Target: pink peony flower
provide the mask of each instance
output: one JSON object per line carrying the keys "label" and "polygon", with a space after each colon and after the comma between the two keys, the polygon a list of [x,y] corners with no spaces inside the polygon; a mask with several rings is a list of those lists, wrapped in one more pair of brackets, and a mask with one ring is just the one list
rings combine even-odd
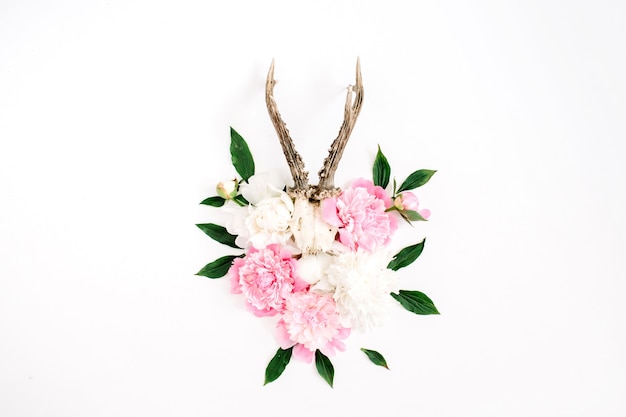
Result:
{"label": "pink peony flower", "polygon": [[308,292],[297,292],[292,294],[287,298],[282,317],[277,324],[277,338],[282,349],[287,349],[293,346],[293,356],[310,364],[317,349],[327,356],[335,355],[335,350],[344,351],[346,347],[341,340],[347,338],[351,330],[342,326],[339,314],[336,310],[336,304],[331,296]]}
{"label": "pink peony flower", "polygon": [[387,244],[397,228],[397,219],[384,210],[393,205],[391,198],[382,187],[374,185],[371,181],[360,178],[354,181],[351,187],[345,190],[337,197],[324,200],[322,208],[324,219],[330,224],[339,228],[339,241],[355,252],[359,247],[370,252],[374,251],[377,247]]}
{"label": "pink peony flower", "polygon": [[430,210],[424,209],[419,210],[419,201],[417,197],[413,193],[409,192],[404,192],[397,196],[394,201],[394,206],[399,210],[409,210],[418,212],[423,218],[427,219],[430,215]]}
{"label": "pink peony flower", "polygon": [[306,288],[308,284],[296,276],[296,262],[287,249],[282,249],[277,243],[261,249],[251,247],[245,258],[236,258],[228,273],[231,281],[231,289],[233,293],[243,293],[250,308],[256,316],[271,316],[283,310],[286,298],[294,291],[300,291]]}

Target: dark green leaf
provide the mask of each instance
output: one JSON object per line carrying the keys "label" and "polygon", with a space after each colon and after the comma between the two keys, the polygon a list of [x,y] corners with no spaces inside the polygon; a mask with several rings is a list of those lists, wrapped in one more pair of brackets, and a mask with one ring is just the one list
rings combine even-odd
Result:
{"label": "dark green leaf", "polygon": [[333,387],[334,373],[334,368],[329,358],[324,355],[320,350],[316,350],[315,354],[315,358],[316,366],[318,372],[331,387]]}
{"label": "dark green leaf", "polygon": [[207,205],[215,207],[222,207],[225,203],[225,199],[219,196],[213,196],[215,197],[210,197],[202,201],[200,204],[205,205]]}
{"label": "dark green leaf", "polygon": [[423,169],[414,172],[402,183],[400,187],[397,191],[399,193],[403,191],[411,190],[415,188],[419,187],[427,183],[434,174],[435,174],[436,170],[427,170]]}
{"label": "dark green leaf", "polygon": [[421,243],[406,247],[396,254],[390,262],[386,268],[396,271],[401,268],[408,266],[412,263],[419,257],[423,250],[425,242],[425,238]]}
{"label": "dark green leaf", "polygon": [[235,240],[237,236],[229,234],[225,228],[221,226],[214,224],[208,223],[210,224],[196,224],[196,226],[202,230],[206,234],[210,237],[218,242],[234,248],[240,248],[236,245]]}
{"label": "dark green leaf", "polygon": [[379,145],[378,150],[374,163],[373,168],[373,181],[375,185],[380,186],[384,189],[386,188],[389,182],[391,169],[389,164],[386,158],[382,152]]}
{"label": "dark green leaf", "polygon": [[231,159],[234,167],[238,174],[246,181],[255,173],[255,164],[251,153],[245,140],[231,127],[230,131],[231,137],[231,143],[230,147]]}
{"label": "dark green leaf", "polygon": [[233,260],[244,255],[236,256],[229,255],[220,258],[208,264],[199,271],[196,275],[203,276],[210,278],[220,278],[226,275],[228,271],[232,265]]}
{"label": "dark green leaf", "polygon": [[407,310],[420,315],[440,314],[431,299],[423,293],[418,291],[412,291],[400,290],[399,294],[391,293],[391,296],[399,302]]}
{"label": "dark green leaf", "polygon": [[421,214],[416,211],[410,210],[401,210],[401,215],[411,221],[427,221]]}
{"label": "dark green leaf", "polygon": [[250,204],[243,196],[244,195],[238,195],[233,198],[237,204],[238,204],[241,206],[246,206]]}
{"label": "dark green leaf", "polygon": [[380,353],[376,351],[363,348],[361,348],[361,352],[362,350],[367,356],[370,360],[370,361],[376,365],[384,367],[387,369],[389,369],[385,359]]}
{"label": "dark green leaf", "polygon": [[274,381],[280,377],[283,372],[290,361],[292,355],[292,351],[293,347],[291,347],[286,350],[279,348],[275,355],[271,360],[268,365],[265,372],[265,380],[264,385]]}

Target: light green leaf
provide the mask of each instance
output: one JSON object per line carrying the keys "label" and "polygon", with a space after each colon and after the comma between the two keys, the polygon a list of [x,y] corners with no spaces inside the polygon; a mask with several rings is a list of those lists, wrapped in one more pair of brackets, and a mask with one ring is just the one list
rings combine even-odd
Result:
{"label": "light green leaf", "polygon": [[379,145],[378,150],[374,163],[373,168],[373,181],[375,185],[380,186],[384,189],[386,188],[389,182],[391,169],[389,164],[385,156],[382,152]]}
{"label": "light green leaf", "polygon": [[389,369],[387,363],[385,359],[380,353],[376,351],[363,348],[361,348],[361,352],[362,351],[366,354],[370,361],[376,365],[381,366],[387,369]]}
{"label": "light green leaf", "polygon": [[419,257],[423,250],[425,242],[425,239],[419,243],[411,246],[406,247],[396,254],[390,262],[386,268],[396,271],[401,268],[408,266],[412,263]]}
{"label": "light green leaf", "polygon": [[218,225],[209,223],[210,224],[196,224],[196,226],[202,230],[206,234],[213,239],[218,242],[224,244],[233,248],[242,249],[236,245],[235,240],[237,236],[231,234],[227,232],[226,228]]}
{"label": "light green leaf", "polygon": [[201,202],[200,203],[200,204],[205,205],[207,205],[215,207],[222,207],[225,203],[225,199],[219,196],[213,196],[215,197],[211,197],[207,198]]}
{"label": "light green leaf", "polygon": [[399,212],[401,215],[410,221],[428,221],[421,214],[416,211],[410,210],[403,210]]}
{"label": "light green leaf", "polygon": [[315,355],[315,359],[316,367],[318,372],[327,383],[333,388],[334,372],[334,368],[329,358],[324,355],[320,350],[316,350]]}
{"label": "light green leaf", "polygon": [[244,255],[234,256],[230,255],[219,258],[208,264],[199,271],[196,275],[203,276],[214,279],[215,278],[220,278],[226,275],[228,271],[232,265],[234,259],[235,259]]}
{"label": "light green leaf", "polygon": [[391,293],[391,296],[399,302],[407,310],[420,315],[440,314],[431,299],[423,293],[418,291],[412,291],[400,290],[399,294]]}
{"label": "light green leaf", "polygon": [[230,150],[232,163],[235,169],[245,182],[255,173],[255,166],[253,158],[246,141],[231,126],[230,130],[231,138]]}
{"label": "light green leaf", "polygon": [[293,346],[285,350],[279,348],[275,355],[271,360],[268,365],[265,372],[265,380],[264,385],[274,381],[280,377],[290,361],[292,354]]}
{"label": "light green leaf", "polygon": [[434,174],[435,174],[436,170],[429,170],[423,169],[414,172],[402,183],[397,191],[399,193],[419,187],[427,183]]}

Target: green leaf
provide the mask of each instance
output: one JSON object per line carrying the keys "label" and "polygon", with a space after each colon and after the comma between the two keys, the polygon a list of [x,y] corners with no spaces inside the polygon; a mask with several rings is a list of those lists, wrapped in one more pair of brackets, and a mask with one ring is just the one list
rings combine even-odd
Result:
{"label": "green leaf", "polygon": [[210,278],[220,278],[226,275],[228,271],[232,265],[233,260],[239,257],[241,257],[244,255],[234,256],[231,255],[227,256],[221,257],[214,261],[208,264],[199,271],[196,275],[200,276],[204,276]]}
{"label": "green leaf", "polygon": [[376,365],[381,366],[387,369],[389,369],[387,363],[385,359],[380,353],[376,351],[363,348],[361,348],[361,352],[362,351],[366,354],[370,361]]}
{"label": "green leaf", "polygon": [[206,205],[207,205],[215,207],[222,207],[225,203],[225,199],[219,196],[215,196],[213,197],[209,197],[204,200],[199,204]]}
{"label": "green leaf", "polygon": [[421,186],[427,183],[434,174],[435,174],[436,170],[429,170],[423,169],[414,172],[402,183],[397,191],[399,193],[403,191],[411,190]]}
{"label": "green leaf", "polygon": [[407,310],[420,315],[440,314],[431,299],[423,293],[418,291],[412,291],[400,290],[399,294],[391,293],[391,296],[399,302]]}
{"label": "green leaf", "polygon": [[242,194],[236,196],[232,199],[239,205],[242,206],[246,206],[250,204],[243,196]]}
{"label": "green leaf", "polygon": [[396,271],[401,268],[408,266],[412,263],[419,257],[423,250],[425,242],[424,238],[420,243],[410,246],[406,247],[396,254],[390,262],[386,268]]}
{"label": "green leaf", "polygon": [[315,353],[315,360],[317,371],[330,386],[333,387],[334,373],[334,368],[331,362],[328,357],[327,357],[318,349]]}
{"label": "green leaf", "polygon": [[230,150],[232,163],[238,174],[246,181],[255,173],[255,166],[253,158],[246,141],[231,127],[230,129],[231,139]]}
{"label": "green leaf", "polygon": [[421,214],[416,211],[410,210],[404,210],[400,211],[401,215],[410,221],[428,221]]}
{"label": "green leaf", "polygon": [[275,355],[271,360],[268,365],[265,372],[265,380],[264,385],[274,381],[280,377],[283,372],[290,361],[292,355],[292,351],[293,347],[291,347],[286,350],[279,348]]}
{"label": "green leaf", "polygon": [[213,239],[218,242],[234,248],[241,249],[236,245],[235,240],[237,236],[231,234],[227,232],[226,228],[218,225],[209,223],[210,224],[196,224],[196,226],[202,230],[206,234]]}
{"label": "green leaf", "polygon": [[382,152],[379,145],[378,150],[374,163],[373,168],[373,181],[375,185],[380,186],[384,189],[386,188],[389,182],[391,169],[389,164],[386,158]]}

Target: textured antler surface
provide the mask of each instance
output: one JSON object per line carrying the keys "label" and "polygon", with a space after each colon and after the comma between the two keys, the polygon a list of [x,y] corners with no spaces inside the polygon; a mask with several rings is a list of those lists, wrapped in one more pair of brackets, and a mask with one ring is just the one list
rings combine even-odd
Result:
{"label": "textured antler surface", "polygon": [[357,58],[356,73],[356,82],[354,86],[350,85],[347,94],[344,113],[344,120],[337,137],[333,142],[329,150],[329,154],[325,160],[322,168],[319,172],[319,184],[318,186],[320,190],[329,190],[334,189],[334,176],[340,160],[361,109],[363,98],[363,89],[360,65],[360,62]]}
{"label": "textured antler surface", "polygon": [[304,164],[302,158],[296,150],[285,123],[282,119],[273,96],[273,90],[276,83],[274,79],[274,61],[273,59],[267,76],[266,85],[266,102],[268,111],[272,122],[278,135],[280,143],[287,161],[294,183],[292,190],[296,191],[306,191],[308,188],[308,173],[304,168]]}

